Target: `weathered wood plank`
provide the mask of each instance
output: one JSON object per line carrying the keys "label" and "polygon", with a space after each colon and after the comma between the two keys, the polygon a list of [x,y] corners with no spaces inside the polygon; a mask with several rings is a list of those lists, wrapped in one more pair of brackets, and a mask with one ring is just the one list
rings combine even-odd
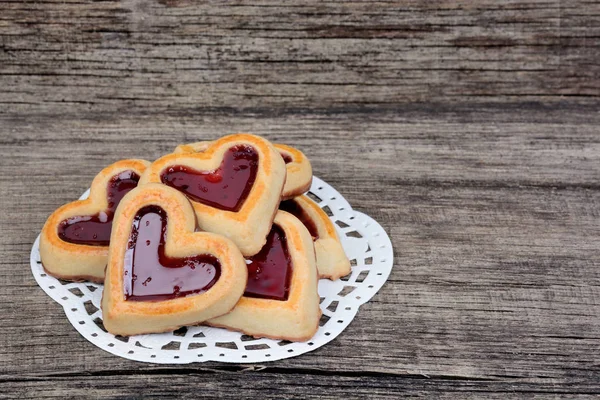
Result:
{"label": "weathered wood plank", "polygon": [[146,398],[171,399],[224,398],[297,399],[313,398],[318,399],[361,398],[395,399],[405,397],[450,399],[467,398],[505,399],[508,393],[516,398],[554,398],[564,396],[573,399],[584,399],[595,398],[599,392],[597,382],[577,382],[560,387],[550,384],[544,384],[536,387],[511,379],[502,382],[492,381],[466,381],[446,378],[382,376],[362,375],[344,376],[315,374],[307,375],[279,370],[271,373],[251,371],[239,372],[214,371],[200,372],[193,370],[183,371],[155,371],[151,374],[130,373],[123,371],[124,375],[58,375],[54,377],[18,379],[11,382],[10,391],[1,393],[0,398],[86,398],[117,399]]}
{"label": "weathered wood plank", "polygon": [[523,100],[561,101],[567,96],[584,100],[599,93],[598,47],[600,43],[600,3],[579,1],[481,2],[377,2],[327,3],[312,1],[291,5],[265,2],[249,5],[240,3],[228,5],[171,0],[159,3],[131,0],[98,2],[25,2],[3,1],[0,28],[0,78],[3,84],[0,99],[4,113],[85,114],[99,112],[158,112],[203,110],[214,107],[258,107],[272,109],[303,107],[311,109],[364,104],[400,105],[418,102],[469,103],[490,100],[501,103]]}

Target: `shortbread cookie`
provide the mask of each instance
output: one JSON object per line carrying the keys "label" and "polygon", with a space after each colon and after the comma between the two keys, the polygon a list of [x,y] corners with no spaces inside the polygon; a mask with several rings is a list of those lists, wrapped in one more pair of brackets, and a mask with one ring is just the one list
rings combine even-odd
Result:
{"label": "shortbread cookie", "polygon": [[266,140],[260,137],[248,134],[235,134],[220,139],[211,143],[202,153],[176,153],[167,155],[155,161],[141,178],[140,183],[160,182],[179,190],[190,199],[195,210],[199,226],[203,230],[218,233],[230,238],[237,245],[244,255],[256,254],[264,245],[280,200],[286,173],[285,163],[275,148]]}
{"label": "shortbread cookie", "polygon": [[247,280],[247,269],[243,256],[231,240],[217,234],[205,232],[195,232],[196,222],[193,208],[187,198],[180,192],[161,184],[154,183],[141,186],[127,194],[117,209],[114,223],[102,302],[103,322],[108,331],[117,335],[130,335],[170,331],[186,325],[197,324],[207,319],[221,315],[231,310],[243,294]]}
{"label": "shortbread cookie", "polygon": [[333,223],[324,211],[312,200],[308,196],[304,195],[281,203],[279,208],[294,215],[306,226],[314,241],[316,256],[316,262],[320,277],[335,280],[350,273],[351,271],[351,266],[342,246]]}
{"label": "shortbread cookie", "polygon": [[247,257],[248,271],[248,282],[244,295],[233,310],[227,314],[207,321],[210,326],[223,327],[257,337],[264,337],[294,341],[304,341],[309,339],[316,333],[321,314],[317,289],[318,280],[313,245],[309,232],[297,218],[283,211],[279,211],[276,216],[266,244],[257,255]]}
{"label": "shortbread cookie", "polygon": [[101,283],[104,279],[104,270],[107,264],[108,250],[114,213],[120,201],[125,194],[137,186],[140,177],[150,163],[143,160],[130,159],[118,161],[102,170],[93,180],[89,197],[84,200],[80,200],[64,205],[51,214],[43,227],[40,238],[40,252],[42,264],[47,273],[58,278],[75,281],[88,280]]}
{"label": "shortbread cookie", "polygon": [[[287,176],[282,195],[283,200],[289,199],[300,195],[308,191],[312,183],[312,167],[307,157],[299,150],[290,146],[279,144],[274,144],[274,146],[280,153],[286,164]],[[212,142],[203,141],[194,143],[180,145],[175,148],[174,153],[188,153],[203,152],[209,147]]]}
{"label": "shortbread cookie", "polygon": [[180,144],[174,149],[173,153],[192,153],[203,152],[207,150],[211,145],[214,141],[200,141],[192,143],[184,144]]}
{"label": "shortbread cookie", "polygon": [[275,146],[282,156],[286,164],[287,172],[287,178],[282,195],[282,199],[285,200],[293,198],[307,192],[311,186],[312,182],[312,167],[307,157],[299,150],[293,147],[281,144],[275,144]]}

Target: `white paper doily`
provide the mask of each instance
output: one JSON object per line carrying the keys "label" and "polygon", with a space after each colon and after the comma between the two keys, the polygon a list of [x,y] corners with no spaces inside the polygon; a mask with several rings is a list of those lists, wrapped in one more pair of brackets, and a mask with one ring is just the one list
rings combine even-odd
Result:
{"label": "white paper doily", "polygon": [[[372,298],[387,280],[393,265],[393,252],[390,239],[381,226],[367,215],[352,210],[347,201],[333,188],[315,176],[309,195],[323,208],[334,222],[346,253],[352,264],[352,274],[335,281],[320,279],[318,289],[323,314],[317,334],[307,342],[292,342],[267,339],[255,339],[249,336],[219,328],[200,326],[185,327],[174,332],[126,337],[114,336],[104,330],[100,308],[103,286],[89,282],[73,283],[59,280],[45,273],[41,264],[39,250],[39,235],[34,244],[31,253],[31,268],[37,283],[51,298],[62,305],[69,321],[83,337],[102,349],[116,355],[133,360],[156,363],[183,364],[194,362],[215,361],[238,363],[255,363],[290,358],[317,349],[335,338],[346,328],[356,315],[360,306]],[[88,190],[81,198],[88,197]]]}

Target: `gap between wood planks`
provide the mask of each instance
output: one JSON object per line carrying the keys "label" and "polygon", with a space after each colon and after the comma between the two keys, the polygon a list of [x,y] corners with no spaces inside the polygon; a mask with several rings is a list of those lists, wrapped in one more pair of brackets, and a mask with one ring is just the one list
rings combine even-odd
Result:
{"label": "gap between wood planks", "polygon": [[153,375],[199,374],[206,373],[231,373],[260,372],[270,374],[281,374],[285,375],[300,374],[308,374],[318,376],[347,377],[394,377],[402,379],[426,379],[472,381],[493,381],[497,379],[518,379],[523,377],[508,375],[495,375],[487,378],[470,376],[423,374],[405,374],[370,371],[335,371],[318,369],[298,368],[285,368],[256,365],[228,365],[223,366],[204,368],[182,368],[178,367],[170,368],[159,368],[144,370],[131,370],[127,369],[84,372],[65,372],[36,374],[8,375],[0,376],[0,382],[13,382],[33,380],[51,380],[56,378],[118,376]]}

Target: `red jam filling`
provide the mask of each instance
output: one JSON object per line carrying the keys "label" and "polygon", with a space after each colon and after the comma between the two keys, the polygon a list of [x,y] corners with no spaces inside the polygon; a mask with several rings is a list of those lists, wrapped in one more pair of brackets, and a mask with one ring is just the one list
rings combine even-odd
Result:
{"label": "red jam filling", "polygon": [[108,246],[109,244],[114,213],[120,201],[126,194],[137,186],[140,177],[135,172],[128,170],[120,173],[111,178],[107,187],[107,191],[108,209],[91,216],[78,216],[69,218],[61,222],[58,227],[58,236],[64,241],[76,244],[99,246]]}
{"label": "red jam filling", "polygon": [[185,166],[173,166],[166,169],[161,176],[162,183],[179,190],[195,201],[224,210],[238,212],[248,195],[255,181],[258,167],[259,155],[253,147],[245,145],[238,145],[227,150],[219,168],[213,171],[198,171]]}
{"label": "red jam filling", "polygon": [[216,283],[220,276],[221,268],[219,260],[212,255],[204,254],[180,258],[168,257],[164,251],[167,225],[167,214],[163,209],[157,206],[147,206],[138,211],[134,219],[124,261],[124,291],[126,300],[137,301],[152,301],[167,300],[207,291]]}
{"label": "red jam filling", "polygon": [[291,156],[285,153],[280,153],[286,165],[292,162],[293,160]]}
{"label": "red jam filling", "polygon": [[317,240],[319,238],[318,231],[317,227],[314,221],[311,217],[296,201],[292,199],[293,200],[282,201],[280,204],[279,209],[290,213],[300,220],[305,226],[308,230],[314,240]]}
{"label": "red jam filling", "polygon": [[247,258],[248,280],[244,296],[258,298],[270,299],[284,301],[288,299],[291,282],[292,271],[291,260],[288,250],[287,241],[283,229],[276,225],[273,225],[268,237],[265,245],[257,255]]}

